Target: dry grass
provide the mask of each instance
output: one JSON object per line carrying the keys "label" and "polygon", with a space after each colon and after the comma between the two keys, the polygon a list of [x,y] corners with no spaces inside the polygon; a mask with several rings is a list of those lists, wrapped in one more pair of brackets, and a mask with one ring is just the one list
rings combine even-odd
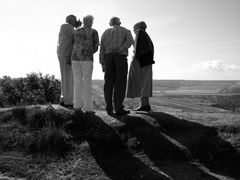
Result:
{"label": "dry grass", "polygon": [[[172,115],[164,113],[158,112],[143,114],[134,114],[116,119],[108,116],[103,112],[99,112],[95,115],[87,116],[79,112],[55,110],[46,106],[14,109],[3,112],[0,112],[1,148],[0,162],[4,162],[0,166],[0,171],[12,176],[21,177],[47,179],[150,179],[179,179],[209,179],[224,178],[228,179],[240,177],[238,170],[240,163],[239,153],[232,142],[239,146],[239,130],[230,127],[239,127],[238,115],[236,114],[225,120],[230,115],[224,114],[178,113]],[[221,136],[225,133],[233,134],[230,143],[225,136]]]}
{"label": "dry grass", "polygon": [[[142,179],[179,179],[183,180],[194,179],[240,179],[239,169],[240,165],[240,114],[212,107],[207,95],[202,101],[200,96],[171,96],[165,97],[165,102],[162,96],[152,98],[151,102],[154,112],[150,113],[135,113],[122,117],[110,117],[104,112],[105,104],[102,93],[102,80],[94,88],[94,107],[97,111],[96,115],[88,115],[64,109],[57,110],[47,105],[41,106],[18,107],[0,112],[0,163],[0,172],[13,177],[24,177],[30,179]],[[133,109],[138,106],[139,100],[125,99],[126,108]],[[195,82],[198,87],[199,82]],[[219,97],[214,97],[215,101]]]}

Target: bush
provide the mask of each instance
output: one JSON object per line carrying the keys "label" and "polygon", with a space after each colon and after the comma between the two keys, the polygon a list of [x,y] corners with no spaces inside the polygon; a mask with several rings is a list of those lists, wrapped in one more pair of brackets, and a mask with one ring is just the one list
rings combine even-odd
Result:
{"label": "bush", "polygon": [[66,122],[70,120],[71,120],[71,115],[65,114],[63,114],[55,110],[50,108],[46,108],[45,110],[32,110],[27,119],[29,128],[33,130],[40,129],[44,127],[55,127],[59,128],[63,127]]}
{"label": "bush", "polygon": [[5,122],[5,125],[0,128],[0,152],[3,151],[15,150],[20,151],[32,153],[44,153],[49,154],[63,155],[73,148],[72,137],[66,132],[65,127],[66,123],[75,119],[73,114],[69,112],[65,113],[61,113],[51,108],[30,110],[32,111],[28,112],[27,113],[27,109],[23,107],[12,108],[12,110],[1,114],[1,122]]}
{"label": "bush", "polygon": [[28,137],[25,135],[28,135],[26,128],[22,126],[19,126],[19,124],[15,122],[10,125],[0,129],[0,151],[6,151],[13,150],[26,149],[26,143],[28,142],[26,137]]}
{"label": "bush", "polygon": [[61,91],[61,84],[59,80],[55,79],[55,76],[45,75],[40,74],[42,73],[30,73],[24,78],[12,78],[8,76],[4,76],[4,77],[0,79],[0,106],[2,107],[6,107],[18,105],[44,104],[49,103],[59,103]]}
{"label": "bush", "polygon": [[29,137],[27,145],[27,148],[30,153],[37,153],[41,152],[46,153],[46,152],[51,153],[55,153],[58,155],[62,155],[73,148],[72,144],[71,143],[71,138],[64,130],[64,129],[52,127],[45,127],[40,130],[36,131],[34,131]]}
{"label": "bush", "polygon": [[71,140],[71,136],[67,134],[63,128],[49,127],[45,127],[39,130],[34,131],[30,131],[24,127],[19,125],[13,125],[5,129],[0,129],[0,151],[7,151],[12,150],[23,151],[31,153],[50,153],[58,155],[62,155],[66,153],[73,148],[73,146]]}

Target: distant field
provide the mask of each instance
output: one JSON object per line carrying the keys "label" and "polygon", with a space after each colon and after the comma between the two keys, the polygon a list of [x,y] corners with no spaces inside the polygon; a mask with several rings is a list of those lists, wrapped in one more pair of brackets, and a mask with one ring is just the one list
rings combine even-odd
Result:
{"label": "distant field", "polygon": [[[174,111],[183,112],[187,111],[196,112],[221,112],[230,111],[240,112],[240,94],[229,94],[219,93],[220,90],[227,86],[235,85],[239,81],[202,81],[180,80],[153,80],[153,96],[150,100],[153,107],[153,110],[157,111],[161,111],[161,110],[170,112]],[[93,80],[93,88],[95,99],[96,104],[103,109],[105,105],[103,98],[103,88],[104,80]],[[131,109],[138,105],[137,99],[134,100],[130,99],[126,99],[126,105]]]}
{"label": "distant field", "polygon": [[[235,84],[240,81],[206,81],[188,80],[153,80],[153,91],[156,93],[185,94],[211,94],[216,94],[220,90],[227,86],[230,86]],[[93,80],[93,85],[96,85],[102,87],[103,87],[104,80]]]}
{"label": "distant field", "polygon": [[[212,112],[224,110],[228,110],[233,111],[233,105],[237,113],[240,111],[240,94],[219,93],[220,90],[228,86],[236,85],[239,81],[207,81],[185,80],[153,80],[153,98],[150,98],[151,103],[155,109],[154,110],[168,109],[170,111],[186,111],[203,111]],[[95,107],[100,110],[105,110],[105,103],[103,94],[103,90],[104,80],[93,80],[92,86],[93,88],[94,99]],[[138,99],[133,100],[126,98],[127,105],[130,109],[135,108],[138,104]],[[2,99],[1,87],[0,88],[0,106]],[[219,110],[216,108],[220,108]]]}
{"label": "distant field", "polygon": [[183,94],[216,94],[220,90],[227,86],[230,86],[235,84],[239,81],[205,81],[185,80],[154,80],[153,83],[153,88],[154,92],[158,93]]}

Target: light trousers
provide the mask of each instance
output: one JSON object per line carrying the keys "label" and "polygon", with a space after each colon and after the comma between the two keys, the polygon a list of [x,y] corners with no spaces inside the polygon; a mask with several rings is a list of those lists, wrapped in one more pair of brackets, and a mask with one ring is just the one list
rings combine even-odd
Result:
{"label": "light trousers", "polygon": [[61,99],[63,100],[64,104],[68,105],[72,105],[73,103],[73,77],[71,65],[70,65],[66,63],[67,61],[70,57],[58,57],[59,59],[60,68],[61,76]]}
{"label": "light trousers", "polygon": [[93,61],[72,61],[73,80],[74,84],[73,103],[73,107],[77,109],[83,108],[82,109],[85,111],[93,111],[93,107],[92,92],[91,86],[93,67]]}

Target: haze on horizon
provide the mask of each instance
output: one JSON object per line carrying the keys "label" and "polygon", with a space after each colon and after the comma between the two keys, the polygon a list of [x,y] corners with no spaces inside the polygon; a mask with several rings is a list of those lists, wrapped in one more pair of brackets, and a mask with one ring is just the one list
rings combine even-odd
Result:
{"label": "haze on horizon", "polygon": [[[1,41],[0,45],[1,51],[0,77],[7,75],[13,77],[20,77],[32,72],[39,72],[46,74],[54,75],[59,78],[60,74],[59,64],[56,53],[56,49],[60,25],[65,22],[65,17],[70,14],[74,14],[80,19],[87,14],[91,14],[95,17],[93,26],[98,32],[100,37],[106,28],[109,28],[109,19],[113,16],[119,16],[123,26],[131,30],[133,35],[133,25],[139,21],[144,20],[148,26],[147,31],[153,40],[155,47],[155,59],[156,63],[153,67],[153,79],[160,79],[210,80],[240,80],[240,1],[238,0],[172,0],[133,0],[129,1],[125,0],[91,0],[87,1],[79,0],[20,0],[0,0],[0,37]],[[103,79],[103,74],[98,60],[99,50],[94,57],[94,62],[93,79]],[[131,47],[128,58],[129,66],[131,61],[132,51]]]}

